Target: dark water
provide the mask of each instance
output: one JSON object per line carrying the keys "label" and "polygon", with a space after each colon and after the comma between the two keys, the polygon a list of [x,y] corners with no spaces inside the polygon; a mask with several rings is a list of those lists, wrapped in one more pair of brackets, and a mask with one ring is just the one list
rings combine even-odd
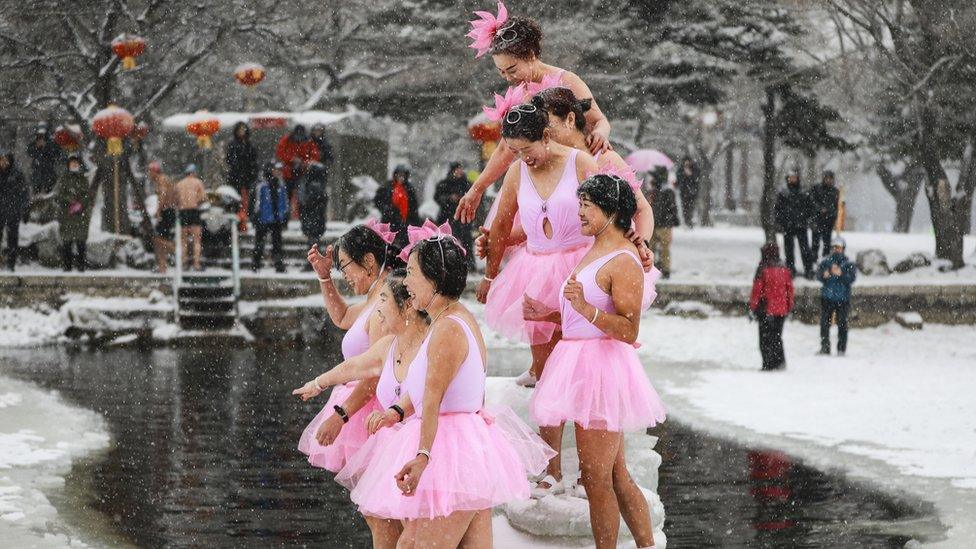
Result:
{"label": "dark water", "polygon": [[[335,354],[319,349],[193,349],[78,351],[51,348],[0,353],[0,373],[28,379],[61,392],[67,400],[105,415],[115,445],[92,463],[77,465],[72,477],[92,479],[85,503],[105,514],[122,535],[139,546],[250,547],[297,545],[336,548],[369,546],[368,530],[349,502],[345,491],[330,481],[327,473],[309,467],[295,447],[302,430],[326,398],[308,405],[290,396],[290,390],[336,361]],[[882,534],[855,525],[867,521],[889,521],[911,516],[911,508],[790,461],[786,456],[731,445],[672,424],[660,433],[659,451],[664,455],[660,492],[666,506],[669,547],[901,547],[909,538]]]}

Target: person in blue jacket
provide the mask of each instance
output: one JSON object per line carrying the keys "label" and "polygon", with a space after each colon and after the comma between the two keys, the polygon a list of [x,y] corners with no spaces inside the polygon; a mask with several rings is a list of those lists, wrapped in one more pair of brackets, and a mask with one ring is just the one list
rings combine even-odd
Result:
{"label": "person in blue jacket", "polygon": [[830,339],[830,331],[831,319],[835,315],[838,328],[837,354],[842,357],[846,351],[848,335],[848,319],[851,296],[851,287],[856,278],[857,268],[844,253],[846,246],[844,239],[836,236],[831,242],[831,254],[821,261],[817,273],[822,284],[821,293],[821,316],[820,320],[821,348],[819,354],[829,355],[831,350]]}
{"label": "person in blue jacket", "polygon": [[269,162],[264,165],[262,178],[256,187],[256,203],[252,213],[252,222],[256,228],[252,264],[252,270],[256,272],[261,268],[266,236],[270,233],[272,250],[272,257],[277,272],[281,273],[285,272],[282,247],[282,231],[286,227],[289,216],[289,203],[286,185],[283,180],[283,166],[281,162]]}

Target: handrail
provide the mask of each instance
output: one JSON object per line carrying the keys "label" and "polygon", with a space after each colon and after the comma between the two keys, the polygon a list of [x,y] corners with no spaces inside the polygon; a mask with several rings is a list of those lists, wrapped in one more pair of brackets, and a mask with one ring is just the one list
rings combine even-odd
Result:
{"label": "handrail", "polygon": [[176,323],[179,324],[180,317],[179,294],[179,289],[182,285],[182,280],[183,276],[182,269],[182,238],[181,223],[178,214],[175,225],[174,248],[175,262],[172,279],[172,292],[174,303],[174,315]]}
{"label": "handrail", "polygon": [[231,226],[232,246],[231,250],[232,254],[232,278],[235,300],[235,305],[240,296],[241,291],[240,284],[240,253],[239,238],[238,221],[236,216],[229,216]]}

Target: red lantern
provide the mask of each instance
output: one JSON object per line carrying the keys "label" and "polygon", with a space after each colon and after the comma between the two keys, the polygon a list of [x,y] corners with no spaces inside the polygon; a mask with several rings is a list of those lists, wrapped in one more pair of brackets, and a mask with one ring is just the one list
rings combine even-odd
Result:
{"label": "red lantern", "polygon": [[491,156],[497,146],[498,142],[501,138],[501,125],[499,122],[490,120],[482,113],[468,121],[468,131],[471,138],[482,145],[482,157],[485,161]]}
{"label": "red lantern", "polygon": [[140,140],[144,139],[148,135],[149,131],[149,125],[145,122],[139,122],[135,127],[133,131],[133,137]]}
{"label": "red lantern", "polygon": [[136,65],[135,57],[139,56],[145,51],[146,45],[145,40],[138,36],[126,34],[121,34],[110,43],[113,51],[118,57],[122,59],[123,69],[128,70],[134,69]]}
{"label": "red lantern", "polygon": [[201,149],[210,149],[212,145],[211,137],[218,132],[220,128],[220,121],[205,111],[198,111],[186,126],[188,133],[197,137],[197,143]]}
{"label": "red lantern", "polygon": [[69,152],[72,152],[80,148],[82,137],[81,132],[75,128],[63,125],[57,127],[53,135],[54,142],[63,149]]}
{"label": "red lantern", "polygon": [[247,87],[251,87],[255,86],[263,80],[266,73],[265,69],[262,65],[255,63],[246,63],[237,67],[234,72],[234,75],[238,83]]}
{"label": "red lantern", "polygon": [[115,105],[109,105],[108,107],[96,113],[92,120],[92,130],[98,136],[108,140],[107,147],[108,154],[112,156],[119,156],[122,152],[122,139],[130,134],[134,126],[134,119],[128,111]]}

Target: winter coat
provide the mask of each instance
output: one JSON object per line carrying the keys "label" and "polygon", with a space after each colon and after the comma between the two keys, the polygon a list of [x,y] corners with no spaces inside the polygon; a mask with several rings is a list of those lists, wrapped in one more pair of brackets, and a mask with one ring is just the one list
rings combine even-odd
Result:
{"label": "winter coat", "polygon": [[55,190],[55,197],[60,234],[63,241],[72,240],[86,241],[89,230],[91,215],[90,187],[88,177],[82,172],[66,172],[60,179]]}
{"label": "winter coat", "polygon": [[0,221],[22,217],[30,205],[30,189],[22,173],[15,167],[13,155],[8,152],[7,157],[9,164],[8,168],[0,172]]}
{"label": "winter coat", "polygon": [[789,185],[778,193],[775,204],[775,220],[781,231],[803,230],[807,228],[813,211],[812,204],[808,194],[798,185]]}
{"label": "winter coat", "polygon": [[676,185],[681,195],[690,197],[697,196],[699,191],[700,179],[700,175],[697,168],[692,168],[692,175],[686,175],[682,166],[678,166],[676,169]]}
{"label": "winter coat", "polygon": [[419,206],[415,190],[409,180],[403,182],[408,198],[407,219],[402,219],[400,210],[392,203],[393,181],[391,180],[377,189],[374,198],[374,205],[381,214],[381,223],[391,223],[391,230],[398,231],[405,235],[405,229],[407,225],[420,225],[420,220],[418,210]]}
{"label": "winter coat", "polygon": [[[262,225],[270,225],[276,223],[287,223],[289,212],[289,201],[286,187],[281,181],[273,185],[263,180],[258,185],[256,191],[257,198],[254,210],[254,223]],[[277,199],[277,204],[274,203],[272,191],[276,191]]]}
{"label": "winter coat", "polygon": [[791,271],[779,262],[771,265],[761,266],[754,280],[749,307],[752,312],[759,312],[760,306],[764,308],[764,314],[772,316],[787,316],[794,307],[794,289]]}
{"label": "winter coat", "polygon": [[[314,141],[307,138],[302,141],[297,141],[292,138],[292,134],[289,133],[281,138],[276,148],[276,158],[283,163],[283,176],[286,181],[292,181],[301,176],[304,165],[310,162],[320,160],[318,147]],[[296,166],[292,164],[300,164],[300,166]]]}
{"label": "winter coat", "polygon": [[328,166],[334,161],[334,153],[330,142],[324,134],[320,136],[310,136],[310,140],[314,142],[318,150],[319,155],[317,160],[325,167],[327,180]]}
{"label": "winter coat", "polygon": [[57,173],[56,166],[61,163],[62,152],[60,148],[50,140],[45,140],[44,144],[39,146],[33,141],[27,148],[27,154],[31,160],[31,186],[35,191],[40,190],[48,191],[53,187],[57,180]]}
{"label": "winter coat", "polygon": [[839,191],[835,186],[831,185],[820,184],[812,187],[809,192],[810,201],[813,209],[812,216],[813,221],[817,226],[828,227],[833,227],[836,221],[838,213],[838,207]]}
{"label": "winter coat", "polygon": [[[227,183],[236,189],[252,189],[258,180],[258,158],[257,151],[248,137],[244,139],[240,139],[235,135],[226,146],[225,160],[227,167]],[[249,129],[247,135],[249,136]]]}
{"label": "winter coat", "polygon": [[[851,287],[856,278],[857,268],[843,253],[833,253],[822,260],[817,271],[818,277],[822,284],[821,293],[822,298],[835,303],[846,302],[850,301],[851,295]],[[838,265],[841,271],[841,275],[834,275],[830,273],[832,265]]]}
{"label": "winter coat", "polygon": [[325,212],[328,200],[326,191],[325,171],[321,168],[310,170],[309,174],[304,180],[300,188],[299,198],[300,206],[300,217],[302,232],[307,238],[319,239],[325,231]]}
{"label": "winter coat", "polygon": [[669,186],[658,188],[652,186],[650,200],[654,217],[655,227],[662,228],[668,228],[675,227],[680,225],[676,200],[674,189]]}
{"label": "winter coat", "polygon": [[466,177],[456,178],[450,176],[437,183],[435,190],[434,199],[439,207],[439,214],[437,222],[442,223],[452,217],[457,208],[460,199],[468,190],[470,186],[469,182]]}

